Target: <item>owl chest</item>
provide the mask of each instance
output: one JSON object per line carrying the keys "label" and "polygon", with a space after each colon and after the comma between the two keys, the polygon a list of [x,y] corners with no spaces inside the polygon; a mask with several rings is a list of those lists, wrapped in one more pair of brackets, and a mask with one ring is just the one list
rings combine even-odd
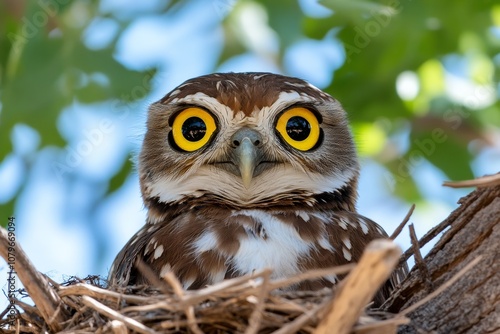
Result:
{"label": "owl chest", "polygon": [[[293,225],[286,221],[283,216],[272,214],[258,210],[250,210],[233,213],[226,221],[227,226],[238,226],[237,232],[231,235],[231,229],[214,231],[214,230],[205,231],[195,243],[195,252],[201,254],[205,251],[219,250],[219,255],[225,258],[226,266],[238,276],[248,274],[260,269],[269,268],[273,269],[272,278],[280,278],[289,276],[300,272],[300,262],[310,254],[313,244],[309,241],[304,240]],[[234,247],[229,250],[224,243],[233,243]]]}

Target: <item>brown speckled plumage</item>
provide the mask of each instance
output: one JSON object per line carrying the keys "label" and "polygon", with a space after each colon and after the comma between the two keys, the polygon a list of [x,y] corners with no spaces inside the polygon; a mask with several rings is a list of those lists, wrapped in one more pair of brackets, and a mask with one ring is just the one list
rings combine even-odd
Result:
{"label": "brown speckled plumage", "polygon": [[[381,227],[356,212],[358,162],[345,113],[337,100],[302,80],[268,73],[218,73],[191,79],[176,88],[150,107],[146,133],[139,161],[139,174],[143,199],[149,215],[145,226],[129,241],[118,255],[110,271],[110,284],[127,285],[149,282],[133,264],[139,258],[160,276],[171,270],[179,277],[185,288],[194,289],[231,277],[240,276],[265,267],[273,267],[273,278],[288,276],[310,269],[328,267],[357,261],[367,243],[374,239],[387,237]],[[180,150],[172,141],[173,118],[191,107],[204,109],[214,117],[217,128],[207,144],[193,152]],[[292,108],[305,108],[313,113],[319,124],[321,135],[312,149],[305,151],[294,149],[276,131],[277,118]],[[251,149],[256,159],[250,185],[242,181],[244,170],[238,167],[240,136],[243,132],[252,142]],[[334,284],[338,278],[330,277],[318,281],[302,283],[297,289],[315,289]],[[377,302],[383,301],[399,272],[377,296]]]}

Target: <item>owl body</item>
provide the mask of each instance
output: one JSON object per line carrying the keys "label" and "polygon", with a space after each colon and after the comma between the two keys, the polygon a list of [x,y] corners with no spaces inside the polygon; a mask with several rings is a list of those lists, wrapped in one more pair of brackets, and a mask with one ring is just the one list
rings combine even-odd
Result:
{"label": "owl body", "polygon": [[[358,214],[355,209],[359,165],[345,113],[338,101],[303,80],[269,73],[222,73],[203,76],[186,81],[150,107],[146,133],[139,160],[139,174],[143,199],[148,212],[147,223],[125,246],[116,258],[109,275],[110,283],[116,285],[149,284],[147,277],[134,266],[139,259],[160,277],[170,271],[176,274],[186,289],[199,288],[229,278],[244,275],[263,268],[273,268],[272,278],[284,278],[310,269],[329,267],[357,261],[367,243],[374,239],[386,237],[385,232],[374,222]],[[291,288],[314,289],[335,284],[337,277],[326,277],[320,280],[305,282]]]}

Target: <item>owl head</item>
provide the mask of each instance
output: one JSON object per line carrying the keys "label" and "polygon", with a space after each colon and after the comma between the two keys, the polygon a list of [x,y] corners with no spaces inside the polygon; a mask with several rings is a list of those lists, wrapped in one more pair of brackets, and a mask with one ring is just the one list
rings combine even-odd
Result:
{"label": "owl head", "polygon": [[359,166],[352,137],[348,125],[345,112],[338,101],[312,85],[300,79],[268,73],[217,73],[190,79],[177,87],[151,106],[148,114],[147,129],[139,160],[139,170],[142,194],[148,208],[167,206],[189,202],[192,206],[213,205],[242,209],[248,208],[277,207],[290,205],[307,206],[323,205],[329,209],[333,207],[354,211]]}

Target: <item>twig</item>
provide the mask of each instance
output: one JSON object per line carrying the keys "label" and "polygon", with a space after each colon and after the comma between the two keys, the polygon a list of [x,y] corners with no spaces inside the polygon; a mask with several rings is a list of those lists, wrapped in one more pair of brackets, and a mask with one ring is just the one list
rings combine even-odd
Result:
{"label": "twig", "polygon": [[[450,216],[450,217],[446,219],[442,222],[436,226],[435,226],[425,234],[422,238],[418,240],[418,245],[419,249],[420,249],[433,239],[450,225],[453,220],[449,218],[453,216]],[[406,262],[413,254],[413,247],[411,247],[405,251],[401,257],[399,263],[400,265]]]}
{"label": "twig", "polygon": [[394,241],[401,232],[409,220],[415,208],[415,204],[412,204],[407,214],[403,220],[399,225],[394,231],[389,238]]}
{"label": "twig", "polygon": [[174,274],[170,271],[165,274],[162,278],[172,287],[173,291],[179,298],[179,299],[183,299],[184,295],[184,290],[181,283],[180,282]]}
{"label": "twig", "polygon": [[409,224],[410,237],[411,241],[416,265],[419,271],[422,282],[423,283],[427,293],[433,292],[433,284],[429,274],[428,268],[421,254],[415,230],[413,224]]}
{"label": "twig", "polygon": [[[53,332],[58,332],[62,329],[60,324],[66,320],[66,313],[62,305],[64,305],[54,289],[52,289],[43,275],[37,271],[19,244],[15,244],[12,246],[7,230],[0,226],[0,255],[7,262],[10,255],[14,254],[15,258],[15,262],[13,268],[29,295],[40,311],[41,315],[49,327]],[[8,251],[11,247],[14,251]]]}
{"label": "twig", "polygon": [[187,291],[182,301],[185,304],[195,304],[200,302],[210,297],[218,294],[223,292],[226,293],[233,293],[232,288],[240,290],[246,290],[250,287],[248,282],[257,278],[262,278],[270,269],[265,269],[263,270],[257,271],[252,274],[225,280],[221,282],[207,287],[199,290],[193,290]]}
{"label": "twig", "polygon": [[156,273],[143,261],[139,258],[135,261],[134,265],[149,282],[152,286],[156,287],[165,294],[167,295],[168,291],[164,281],[162,281]]}
{"label": "twig", "polygon": [[285,325],[278,330],[271,334],[281,334],[294,333],[298,331],[309,321],[314,317],[323,309],[329,305],[330,301],[326,301],[316,306],[312,309],[305,312],[301,315],[291,322]]}
{"label": "twig", "polygon": [[398,313],[396,317],[401,317],[406,315],[412,312],[428,302],[447,289],[451,286],[457,281],[465,275],[465,273],[471,269],[482,260],[482,256],[478,256],[465,266],[457,273],[450,279],[440,286],[435,290],[424,298],[412,305]]}
{"label": "twig", "polygon": [[261,286],[258,296],[258,300],[252,313],[249,319],[249,325],[245,331],[245,334],[253,334],[257,333],[260,327],[261,322],[262,318],[262,312],[264,308],[264,301],[268,293],[269,289],[269,283],[270,271],[264,275]]}
{"label": "twig", "polygon": [[312,270],[302,273],[296,275],[292,277],[281,279],[276,280],[270,282],[270,289],[272,290],[286,286],[288,286],[299,283],[303,281],[323,277],[329,275],[340,275],[345,274],[349,272],[354,268],[355,268],[355,264],[348,264],[329,268]]}
{"label": "twig", "polygon": [[[182,286],[180,282],[174,274],[174,273],[170,271],[163,275],[163,279],[173,288],[173,291],[181,300],[184,296],[184,291]],[[193,305],[185,305],[184,309],[188,322],[189,327],[194,333],[199,334],[204,334],[198,326],[196,318]]]}
{"label": "twig", "polygon": [[71,296],[73,295],[78,296],[83,295],[115,302],[119,300],[123,300],[132,303],[144,303],[152,301],[152,296],[146,297],[133,295],[120,293],[102,288],[97,287],[86,283],[78,283],[73,285],[65,287],[66,286],[61,286],[58,291],[59,297]]}
{"label": "twig", "polygon": [[349,333],[366,306],[373,298],[380,287],[388,278],[397,264],[401,251],[399,247],[392,241],[383,239],[379,239],[371,242],[366,248],[358,264],[344,280],[344,284],[338,288],[336,297],[331,304],[330,310],[317,327],[314,333],[319,334],[333,333],[340,334]]}
{"label": "twig", "polygon": [[114,334],[127,334],[128,332],[126,325],[122,322],[118,320],[113,320],[110,325],[111,329]]}
{"label": "twig", "polygon": [[95,310],[99,313],[104,315],[113,320],[117,320],[123,323],[131,329],[140,333],[147,334],[156,334],[159,333],[135,320],[125,316],[103,304],[92,298],[87,296],[82,296],[82,302],[87,306]]}
{"label": "twig", "polygon": [[486,187],[500,185],[500,174],[496,174],[494,175],[489,175],[477,178],[472,180],[456,181],[444,181],[443,186],[455,188],[474,187]]}
{"label": "twig", "polygon": [[397,317],[385,320],[378,320],[372,323],[368,324],[358,325],[353,328],[353,332],[370,333],[378,329],[378,333],[381,333],[380,329],[384,329],[384,334],[389,332],[385,329],[386,327],[393,328],[397,331],[397,326],[406,324],[410,323],[410,319],[406,317]]}

